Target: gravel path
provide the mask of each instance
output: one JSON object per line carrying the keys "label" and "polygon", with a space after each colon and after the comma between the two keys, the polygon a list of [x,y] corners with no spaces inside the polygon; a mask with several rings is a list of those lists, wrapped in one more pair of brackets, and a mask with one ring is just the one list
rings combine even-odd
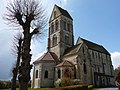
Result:
{"label": "gravel path", "polygon": [[100,90],[118,90],[118,88],[100,88],[102,89],[97,89]]}

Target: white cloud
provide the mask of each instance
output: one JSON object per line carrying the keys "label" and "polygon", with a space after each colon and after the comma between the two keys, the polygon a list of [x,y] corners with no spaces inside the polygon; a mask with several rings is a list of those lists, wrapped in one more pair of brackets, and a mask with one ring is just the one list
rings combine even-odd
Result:
{"label": "white cloud", "polygon": [[111,52],[111,57],[114,68],[118,67],[119,65],[120,67],[120,52],[113,52],[112,54]]}
{"label": "white cloud", "polygon": [[63,0],[64,4],[66,5],[68,2],[68,0]]}

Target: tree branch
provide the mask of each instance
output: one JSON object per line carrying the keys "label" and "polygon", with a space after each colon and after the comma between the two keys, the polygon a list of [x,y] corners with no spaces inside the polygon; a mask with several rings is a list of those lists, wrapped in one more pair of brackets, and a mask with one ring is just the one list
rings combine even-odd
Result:
{"label": "tree branch", "polygon": [[31,34],[31,38],[34,34],[38,34],[39,32],[39,28],[35,28],[30,34]]}
{"label": "tree branch", "polygon": [[24,16],[19,13],[21,12],[16,12],[15,16],[20,25],[24,26],[24,21],[23,23],[22,16]]}

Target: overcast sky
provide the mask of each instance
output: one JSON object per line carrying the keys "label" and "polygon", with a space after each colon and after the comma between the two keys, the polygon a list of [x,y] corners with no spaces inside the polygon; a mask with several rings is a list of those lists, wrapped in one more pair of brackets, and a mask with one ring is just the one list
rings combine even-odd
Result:
{"label": "overcast sky", "polygon": [[[47,13],[47,17],[50,17],[54,4],[56,4],[67,10],[73,18],[74,28],[74,33],[75,43],[79,36],[88,40],[99,44],[104,46],[111,54],[111,56],[114,68],[118,67],[120,64],[120,20],[120,0],[60,0],[42,0]],[[0,5],[1,3],[0,10],[0,80],[6,80],[10,79],[11,75],[11,71],[16,59],[14,55],[12,55],[11,49],[13,40],[13,36],[16,35],[17,31],[14,30],[10,27],[4,23],[3,17],[5,12],[5,8],[10,0],[0,0]],[[36,42],[38,41],[33,41],[31,46],[32,50],[33,57],[32,61],[34,61],[34,60],[45,52],[47,47],[47,34],[42,41]]]}

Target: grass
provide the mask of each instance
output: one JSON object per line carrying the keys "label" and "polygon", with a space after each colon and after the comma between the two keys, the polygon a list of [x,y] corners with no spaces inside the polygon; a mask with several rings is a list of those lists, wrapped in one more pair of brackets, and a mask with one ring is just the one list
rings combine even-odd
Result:
{"label": "grass", "polygon": [[[50,90],[47,88],[42,88],[34,89],[30,88],[27,90]],[[10,89],[0,89],[1,90],[12,90]],[[94,89],[90,89],[93,90],[99,90],[95,88],[92,88]],[[18,88],[15,90],[20,90]]]}
{"label": "grass", "polygon": [[[47,88],[40,88],[36,89],[30,88],[27,90],[50,90]],[[0,89],[1,90],[12,90],[10,89]],[[15,90],[20,90],[18,88]]]}
{"label": "grass", "polygon": [[95,88],[92,88],[94,89],[90,89],[93,90],[99,90]]}

